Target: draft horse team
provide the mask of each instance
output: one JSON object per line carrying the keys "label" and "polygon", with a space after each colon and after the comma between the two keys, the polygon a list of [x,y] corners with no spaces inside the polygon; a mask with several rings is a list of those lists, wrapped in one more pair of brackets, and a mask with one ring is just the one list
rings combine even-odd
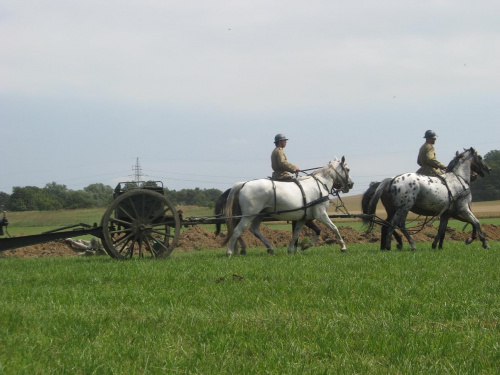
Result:
{"label": "draft horse team", "polygon": [[[448,220],[454,218],[472,225],[472,235],[465,243],[470,244],[478,235],[484,248],[489,248],[479,222],[470,210],[471,198],[470,182],[478,175],[483,176],[491,170],[478,153],[472,147],[457,154],[447,167],[445,174],[438,176],[428,176],[416,173],[406,173],[371,184],[363,195],[362,204],[363,220],[371,230],[375,223],[381,223],[375,216],[377,204],[381,200],[388,217],[381,224],[381,250],[390,250],[392,236],[396,238],[400,250],[402,246],[402,240],[396,229],[402,232],[413,251],[417,248],[405,224],[409,212],[428,217],[437,217],[440,221],[438,233],[432,244],[432,248],[442,247]],[[337,228],[328,215],[329,195],[341,191],[346,193],[354,186],[344,157],[340,160],[336,159],[312,173],[299,178],[294,182],[275,181],[271,179],[260,179],[237,183],[226,192],[225,207],[220,210],[227,219],[228,234],[225,241],[228,245],[226,255],[231,256],[234,252],[238,241],[244,246],[241,235],[249,227],[250,232],[262,241],[269,253],[274,253],[273,245],[258,230],[265,216],[280,220],[294,222],[292,237],[288,247],[288,253],[297,253],[297,240],[304,225],[314,219],[320,221],[333,231],[342,252],[346,252],[347,248]]]}

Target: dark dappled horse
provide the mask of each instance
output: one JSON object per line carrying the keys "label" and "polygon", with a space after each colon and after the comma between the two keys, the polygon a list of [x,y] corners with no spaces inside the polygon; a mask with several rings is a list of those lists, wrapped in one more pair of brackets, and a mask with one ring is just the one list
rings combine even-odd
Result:
{"label": "dark dappled horse", "polygon": [[275,253],[272,244],[260,233],[259,228],[264,216],[268,215],[278,220],[291,221],[297,221],[288,249],[288,253],[297,252],[296,243],[302,228],[308,220],[316,219],[325,224],[334,232],[343,252],[348,250],[337,228],[331,221],[327,213],[327,209],[329,205],[329,195],[335,188],[347,192],[352,188],[353,183],[349,176],[349,170],[345,162],[345,157],[340,160],[336,159],[310,175],[298,179],[302,189],[296,183],[259,179],[235,184],[231,189],[225,210],[226,217],[237,217],[232,213],[237,213],[239,222],[235,227],[232,220],[228,222],[228,235],[225,242],[229,242],[226,254],[232,256],[236,242],[247,227],[251,224],[250,231],[264,243],[269,253]]}
{"label": "dark dappled horse", "polygon": [[[227,199],[230,193],[231,189],[227,189],[218,199],[215,204],[214,213],[216,217],[224,217],[225,213],[225,206],[227,202]],[[312,229],[315,233],[313,237],[309,242],[302,244],[301,248],[304,250],[310,247],[314,246],[321,233],[320,229],[312,220],[308,220],[305,224],[308,228]],[[237,240],[234,250],[234,254],[238,254],[238,243],[241,249],[240,254],[242,255],[246,255],[246,250],[247,246],[242,237]],[[218,236],[221,230],[221,223],[217,223],[216,228],[215,235]],[[292,235],[295,228],[296,223],[295,220],[292,224]],[[239,220],[235,218],[235,223],[239,222]],[[238,224],[233,224],[234,227]]]}
{"label": "dark dappled horse", "polygon": [[[457,153],[446,169],[446,173],[436,178],[415,173],[408,173],[385,179],[381,182],[373,183],[363,195],[362,204],[363,214],[374,215],[378,201],[381,200],[387,213],[387,226],[382,226],[381,235],[381,250],[390,250],[391,244],[391,238],[394,234],[399,242],[398,249],[401,244],[400,237],[396,234],[395,229],[399,228],[409,242],[412,250],[417,249],[413,240],[405,227],[405,223],[407,216],[410,211],[419,215],[435,217],[440,216],[439,230],[432,244],[434,250],[438,243],[441,249],[443,243],[448,220],[454,218],[472,225],[473,229],[471,238],[466,240],[466,244],[470,244],[478,234],[484,248],[489,248],[479,222],[470,210],[470,204],[472,200],[470,184],[472,174],[476,173],[483,177],[485,172],[490,173],[490,168],[472,147],[461,153]],[[364,219],[373,228],[374,220]]]}

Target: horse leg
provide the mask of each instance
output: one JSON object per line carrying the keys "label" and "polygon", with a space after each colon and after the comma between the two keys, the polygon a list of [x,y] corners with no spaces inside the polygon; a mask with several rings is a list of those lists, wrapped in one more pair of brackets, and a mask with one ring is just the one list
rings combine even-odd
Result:
{"label": "horse leg", "polygon": [[473,226],[472,230],[472,234],[470,238],[466,239],[465,243],[468,245],[474,241],[477,237],[477,231],[475,227]]}
{"label": "horse leg", "polygon": [[302,220],[301,221],[297,221],[292,223],[293,231],[292,239],[291,240],[288,248],[288,252],[289,254],[293,253],[297,253],[297,244],[298,238],[302,229],[306,221]]}
{"label": "horse leg", "polygon": [[387,232],[388,228],[386,225],[382,225],[381,230],[380,251],[381,250],[386,250],[385,245],[387,236]]}
{"label": "horse leg", "polygon": [[[410,250],[414,251],[415,250],[417,249],[415,244],[411,236],[406,228],[406,214],[402,215],[399,215],[400,219],[398,223],[398,227],[408,241],[410,245]],[[395,231],[394,230],[393,235],[396,239],[398,242],[397,248],[401,251],[402,245],[401,236]],[[399,236],[399,241],[398,239]]]}
{"label": "horse leg", "polygon": [[491,248],[490,247],[487,242],[484,234],[481,228],[480,223],[470,210],[469,210],[463,215],[465,216],[467,220],[466,221],[470,223],[473,227],[472,237],[467,239],[465,242],[467,245],[473,242],[476,237],[476,233],[478,235],[482,243],[483,248],[487,249]]}
{"label": "horse leg", "polygon": [[402,250],[403,246],[402,238],[395,230],[393,233],[393,236],[397,242],[397,248],[398,250]]}
{"label": "horse leg", "polygon": [[348,252],[347,248],[335,224],[331,221],[326,212],[327,211],[323,211],[316,217],[315,218],[324,224],[331,229],[334,233],[336,237],[337,241],[340,245],[341,249],[341,252]]}
{"label": "horse leg", "polygon": [[269,254],[274,254],[274,249],[272,245],[260,232],[259,228],[262,221],[262,217],[261,216],[257,216],[253,221],[251,226],[249,230],[256,237],[264,244]]}
{"label": "horse leg", "polygon": [[[412,241],[413,242],[411,238],[404,227],[404,221],[405,223],[408,211],[400,209],[394,213],[394,215],[390,221],[389,219],[389,225],[387,229],[387,232],[385,240],[385,250],[391,250],[391,244],[392,236],[394,235],[396,227],[398,226],[403,228],[402,232],[409,241],[411,245]],[[412,250],[415,250],[413,243]],[[401,222],[403,224],[401,227]]]}
{"label": "horse leg", "polygon": [[308,228],[312,229],[315,233],[310,241],[301,245],[301,250],[305,250],[315,245],[315,244],[319,237],[321,232],[319,228],[314,222],[313,220],[307,220],[305,224]]}
{"label": "horse leg", "polygon": [[254,217],[245,217],[240,220],[240,221],[236,227],[234,228],[233,233],[229,241],[228,247],[226,251],[226,254],[229,258],[233,253],[236,243],[241,236],[244,231],[252,221]]}
{"label": "horse leg", "polygon": [[242,255],[246,255],[246,252],[247,246],[243,239],[242,238],[241,236],[238,240],[239,244],[241,248],[240,253]]}
{"label": "horse leg", "polygon": [[[415,251],[413,250],[417,250],[416,246],[411,236],[405,227],[405,225],[403,222],[402,225],[401,224],[400,229],[403,234],[408,241],[410,245],[410,250]],[[397,246],[397,248],[401,250],[402,246],[401,236],[398,235],[400,240]],[[394,235],[397,240],[396,233],[397,232],[394,232]]]}
{"label": "horse leg", "polygon": [[442,214],[440,218],[440,223],[438,228],[438,232],[434,239],[432,243],[432,249],[436,249],[439,241],[439,245],[438,248],[442,250],[442,245],[444,240],[449,219],[449,215],[447,214]]}
{"label": "horse leg", "polygon": [[384,223],[381,227],[380,250],[384,251],[385,250],[391,250],[391,237],[393,236],[397,242],[397,247],[399,251],[403,248],[402,238],[399,233],[398,234],[395,230],[396,225],[395,222],[396,219],[395,216],[397,212],[391,211],[393,210],[388,210],[386,205],[386,211],[388,215]]}
{"label": "horse leg", "polygon": [[473,228],[472,232],[472,236],[470,238],[466,239],[465,244],[469,245],[471,243],[476,239],[476,235],[478,235],[482,243],[483,248],[487,249],[491,248],[490,247],[487,242],[479,221],[474,215],[470,209],[469,205],[465,205],[467,206],[463,207],[455,214],[453,216],[467,223],[471,224]]}
{"label": "horse leg", "polygon": [[[386,250],[385,246],[387,238],[387,231],[388,229],[386,225],[381,226],[381,244],[380,249],[382,250]],[[402,238],[394,229],[393,234],[393,236],[397,242],[397,250],[401,250],[403,246]]]}

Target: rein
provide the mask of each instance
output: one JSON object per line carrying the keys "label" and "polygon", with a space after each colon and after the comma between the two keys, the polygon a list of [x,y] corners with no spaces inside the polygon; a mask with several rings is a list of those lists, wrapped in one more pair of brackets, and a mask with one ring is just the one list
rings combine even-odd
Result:
{"label": "rein", "polygon": [[307,175],[314,178],[317,182],[317,183],[321,183],[325,188],[329,194],[336,195],[338,196],[338,190],[342,188],[342,186],[346,186],[348,185],[349,175],[345,168],[344,164],[340,162],[340,164],[345,175],[344,176],[338,172],[335,168],[332,168],[333,170],[341,180],[341,186],[338,188],[335,187],[335,182],[333,182],[332,188],[328,189],[327,185],[317,179],[313,174],[305,173],[307,171],[321,169],[325,167],[318,167],[300,170],[299,172],[303,172]]}

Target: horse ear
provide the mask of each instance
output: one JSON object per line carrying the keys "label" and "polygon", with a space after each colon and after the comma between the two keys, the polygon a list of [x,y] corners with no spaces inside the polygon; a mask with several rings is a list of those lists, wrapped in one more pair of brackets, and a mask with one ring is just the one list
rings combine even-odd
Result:
{"label": "horse ear", "polygon": [[342,157],[341,161],[343,165],[345,162],[345,156],[342,156]]}
{"label": "horse ear", "polygon": [[456,156],[458,157],[459,156],[459,152],[457,150],[456,152]]}

